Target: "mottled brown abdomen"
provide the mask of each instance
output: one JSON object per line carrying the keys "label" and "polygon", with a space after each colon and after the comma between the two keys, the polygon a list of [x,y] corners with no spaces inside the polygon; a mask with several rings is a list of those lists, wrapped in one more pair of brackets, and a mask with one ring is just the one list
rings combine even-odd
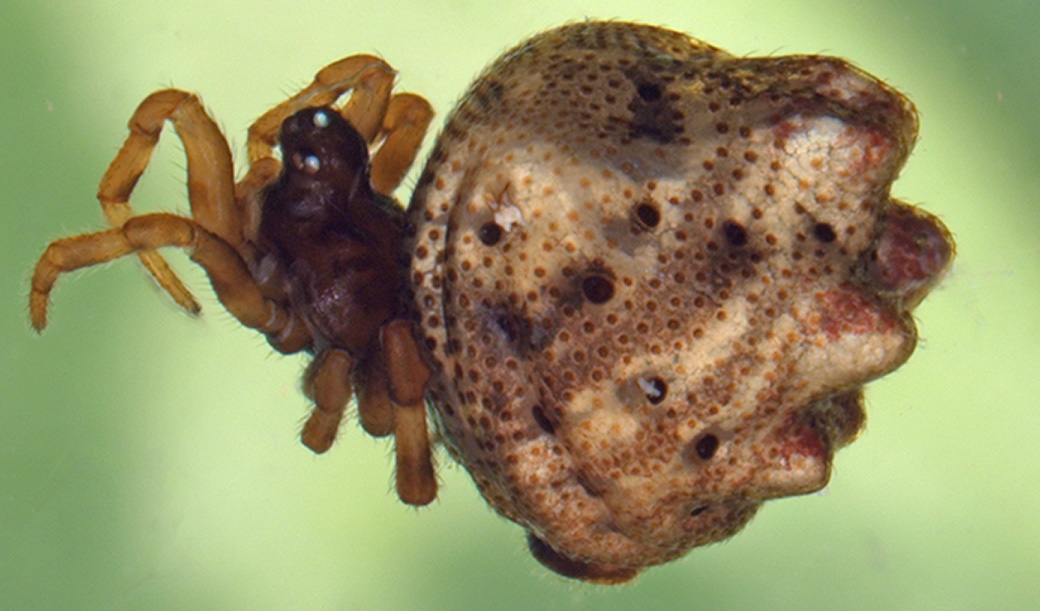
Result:
{"label": "mottled brown abdomen", "polygon": [[941,276],[954,252],[948,232],[935,218],[888,197],[890,185],[909,153],[917,130],[915,110],[906,98],[840,59],[815,56],[736,58],[688,36],[654,27],[614,22],[585,22],[545,32],[507,53],[481,75],[449,120],[411,202],[410,213],[418,229],[411,272],[428,348],[440,368],[430,386],[445,441],[496,510],[528,529],[536,557],[562,574],[603,582],[625,581],[645,566],[667,561],[738,531],[765,499],[819,490],[827,483],[834,449],[853,440],[864,422],[860,385],[898,367],[912,352],[917,334],[908,311]]}

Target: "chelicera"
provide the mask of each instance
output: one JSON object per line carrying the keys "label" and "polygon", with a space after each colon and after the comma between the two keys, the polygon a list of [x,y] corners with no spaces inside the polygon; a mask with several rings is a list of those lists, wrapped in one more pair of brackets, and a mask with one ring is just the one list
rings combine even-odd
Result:
{"label": "chelicera", "polygon": [[[410,226],[400,205],[390,197],[413,161],[432,116],[428,102],[412,94],[390,95],[395,72],[379,58],[358,54],[325,67],[309,87],[259,118],[248,130],[249,170],[236,184],[229,145],[196,96],[176,89],[159,90],[142,101],[129,123],[131,134],[101,180],[98,198],[113,229],[52,242],[36,266],[30,297],[31,321],[37,332],[45,329],[49,293],[60,274],[136,253],[163,289],[187,311],[198,312],[198,304],[155,249],[170,246],[183,248],[208,274],[219,301],[243,324],[266,335],[272,347],[285,354],[306,351],[315,355],[305,374],[304,390],[315,405],[302,430],[302,443],[319,454],[331,448],[349,400],[356,395],[359,420],[370,435],[395,437],[398,493],[403,502],[422,506],[436,497],[423,390],[430,373],[415,340],[406,285],[407,254],[401,248]],[[186,152],[191,218],[165,214],[134,215],[128,201],[167,120],[174,125]],[[345,92],[353,92],[342,105],[332,106]],[[282,162],[273,154],[279,146]]]}

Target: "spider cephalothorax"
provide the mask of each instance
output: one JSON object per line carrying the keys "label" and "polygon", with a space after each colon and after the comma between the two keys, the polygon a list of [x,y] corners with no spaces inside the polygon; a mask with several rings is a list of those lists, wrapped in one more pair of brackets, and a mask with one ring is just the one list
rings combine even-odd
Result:
{"label": "spider cephalothorax", "polygon": [[[405,503],[426,504],[436,496],[423,396],[428,371],[419,354],[408,315],[407,260],[401,249],[407,226],[401,207],[389,197],[413,160],[432,114],[424,99],[408,94],[390,95],[394,73],[382,60],[369,56],[353,56],[324,68],[311,86],[257,120],[249,130],[249,172],[235,185],[230,152],[223,136],[194,95],[177,90],[157,91],[142,102],[130,122],[131,135],[102,180],[98,197],[114,229],[53,242],[36,266],[30,299],[32,322],[37,331],[44,329],[49,292],[60,273],[137,253],[164,289],[189,311],[199,310],[193,298],[154,250],[164,246],[182,247],[207,271],[219,299],[243,324],[263,332],[275,348],[285,353],[307,350],[315,355],[306,373],[304,389],[316,404],[302,432],[303,443],[319,453],[331,447],[347,404],[356,393],[360,420],[367,431],[376,436],[395,434],[398,492]],[[187,152],[191,218],[167,214],[132,215],[127,200],[148,160],[165,120],[172,121]],[[353,93],[340,108],[327,107],[348,90]],[[275,145],[280,146],[284,166],[273,156]],[[369,147],[376,148],[370,164]]]}

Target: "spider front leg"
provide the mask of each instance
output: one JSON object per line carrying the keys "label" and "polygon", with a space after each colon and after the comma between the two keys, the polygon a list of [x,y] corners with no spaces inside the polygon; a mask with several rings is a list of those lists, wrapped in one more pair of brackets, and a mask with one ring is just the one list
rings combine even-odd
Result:
{"label": "spider front leg", "polygon": [[[172,122],[184,146],[187,161],[189,194],[193,217],[201,227],[236,250],[242,246],[242,222],[234,196],[233,166],[227,142],[214,122],[207,114],[196,96],[180,90],[168,89],[155,92],[142,101],[129,122],[130,134],[106,171],[99,185],[98,198],[108,222],[118,230],[134,217],[128,198],[146,168],[166,120]],[[40,332],[45,326],[50,288],[59,273],[123,256],[115,253],[126,246],[116,235],[95,234],[58,241],[51,245],[38,265],[30,298],[30,313],[33,325]],[[201,309],[195,299],[158,253],[149,248],[133,248],[156,281],[180,306],[193,313]]]}
{"label": "spider front leg", "polygon": [[[351,98],[341,112],[367,142],[374,138],[380,127],[389,101],[395,73],[391,67],[379,58],[368,55],[356,55],[345,58],[327,66],[317,73],[312,83],[295,95],[265,113],[252,124],[248,131],[247,147],[249,162],[253,164],[262,159],[273,157],[274,147],[278,145],[278,138],[281,127],[285,120],[303,109],[331,105],[346,92],[353,91]],[[367,118],[363,125],[356,124],[351,119]],[[346,116],[348,109],[351,116]]]}
{"label": "spider front leg", "polygon": [[[129,203],[129,198],[138,180],[146,168],[159,138],[165,121],[171,121],[183,144],[187,159],[189,199],[194,219],[203,227],[237,249],[242,244],[242,223],[234,197],[234,171],[228,144],[216,124],[208,115],[195,95],[175,88],[154,92],[141,102],[128,124],[130,134],[106,171],[100,183],[97,197],[108,220],[113,227],[120,227],[134,215]],[[200,308],[195,299],[158,253],[147,250],[137,253],[140,259],[162,288],[180,305],[190,312],[198,312]]]}
{"label": "spider front leg", "polygon": [[331,105],[347,92],[351,92],[347,101],[337,110],[370,146],[382,141],[372,159],[371,182],[376,191],[387,196],[397,187],[414,160],[433,115],[432,109],[426,100],[414,94],[398,94],[391,96],[395,71],[381,59],[368,55],[355,55],[340,60],[323,68],[308,87],[263,115],[249,128],[247,146],[251,169],[240,185],[266,185],[266,181],[254,173],[271,174],[270,164],[274,163],[273,153],[281,126],[288,117],[303,109]]}
{"label": "spider front leg", "polygon": [[101,232],[62,239],[50,244],[37,264],[32,280],[30,300],[33,326],[41,331],[46,323],[44,306],[55,281],[63,273],[109,261],[131,254],[171,246],[188,249],[190,258],[205,270],[219,299],[229,312],[245,326],[259,330],[293,351],[300,349],[311,340],[305,324],[292,312],[264,297],[246,265],[235,248],[193,220],[169,214],[158,213],[131,217],[120,227]]}

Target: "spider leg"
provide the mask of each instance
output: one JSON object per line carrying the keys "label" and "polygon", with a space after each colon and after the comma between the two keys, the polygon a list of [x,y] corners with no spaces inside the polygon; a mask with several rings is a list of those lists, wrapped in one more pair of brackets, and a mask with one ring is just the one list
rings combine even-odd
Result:
{"label": "spider leg", "polygon": [[[129,121],[130,134],[106,171],[100,183],[97,196],[105,215],[113,227],[122,227],[134,214],[128,202],[131,193],[148,164],[166,120],[172,122],[184,146],[187,159],[189,196],[193,217],[205,229],[237,249],[242,243],[242,223],[234,197],[234,174],[230,151],[225,138],[194,95],[180,90],[168,89],[154,92],[143,100]],[[180,305],[190,312],[198,312],[200,308],[191,294],[159,254],[151,250],[139,250],[138,257],[163,289]]]}
{"label": "spider leg", "polygon": [[320,454],[328,450],[334,442],[344,413],[352,394],[350,376],[355,364],[354,360],[345,350],[334,348],[326,348],[318,353],[309,366],[305,376],[305,393],[314,401],[315,405],[302,430],[301,437],[303,444],[314,452]]}
{"label": "spider leg", "polygon": [[364,430],[369,434],[375,437],[383,437],[393,433],[393,419],[394,409],[389,392],[389,381],[386,370],[383,364],[383,357],[380,350],[363,360],[355,372],[355,383],[357,399],[359,420]]}
{"label": "spider leg", "polygon": [[120,227],[101,232],[62,239],[50,244],[36,266],[31,284],[30,311],[32,324],[38,331],[45,328],[49,293],[60,274],[93,265],[110,261],[131,254],[171,246],[188,249],[190,258],[204,268],[218,297],[227,310],[245,326],[256,329],[270,336],[274,341],[289,347],[303,346],[310,342],[310,334],[305,325],[295,314],[263,296],[244,262],[234,248],[193,220],[171,214],[157,213],[130,218]]}
{"label": "spider leg", "polygon": [[320,70],[312,83],[295,95],[267,112],[255,121],[248,130],[247,148],[249,161],[251,165],[264,158],[273,157],[273,149],[277,145],[280,127],[288,117],[305,108],[330,105],[346,92],[353,90],[351,97],[341,112],[363,136],[367,142],[372,140],[380,129],[389,99],[395,73],[391,67],[379,58],[369,55],[355,55],[340,60]]}
{"label": "spider leg", "polygon": [[433,111],[428,101],[418,95],[410,94],[398,94],[391,98],[384,117],[381,131],[386,136],[377,152],[373,156],[371,162],[371,181],[374,189],[384,195],[389,195],[395,190],[414,161],[433,116]]}
{"label": "spider leg", "polygon": [[388,65],[383,63],[369,67],[355,77],[346,72],[351,68],[341,62],[335,62],[321,71],[345,80],[356,79],[357,84],[351,95],[340,109],[340,114],[354,127],[367,143],[371,143],[379,135],[390,100],[396,72]]}
{"label": "spider leg", "polygon": [[276,180],[281,170],[281,163],[273,158],[263,158],[251,164],[246,176],[235,185],[235,197],[242,220],[242,231],[248,242],[242,247],[243,252],[248,252],[252,248],[250,244],[255,242],[259,232],[262,209],[262,194],[264,189]]}
{"label": "spider leg", "polygon": [[399,497],[405,503],[418,506],[427,505],[437,496],[437,482],[434,472],[426,419],[425,386],[430,376],[430,370],[422,360],[411,323],[405,320],[395,320],[385,324],[381,331],[381,342],[384,354],[384,361],[390,383],[390,395],[394,402],[393,427],[395,439],[396,469],[396,486]]}

